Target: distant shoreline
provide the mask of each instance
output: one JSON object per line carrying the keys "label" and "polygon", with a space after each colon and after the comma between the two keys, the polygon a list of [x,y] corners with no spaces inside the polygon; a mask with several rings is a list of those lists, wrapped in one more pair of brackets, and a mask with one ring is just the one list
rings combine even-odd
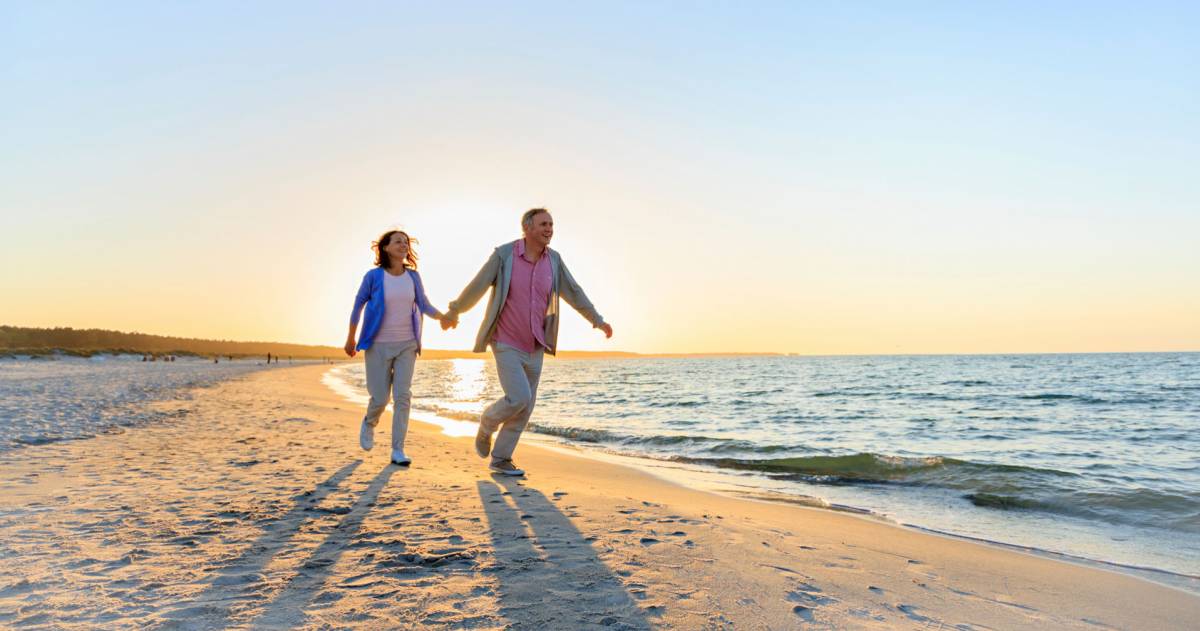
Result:
{"label": "distant shoreline", "polygon": [[[240,359],[265,357],[265,353],[239,352],[199,352],[184,350],[172,350],[100,347],[89,348],[56,347],[0,348],[0,358],[13,358],[25,356],[33,358],[41,358],[65,356],[86,358],[104,355],[148,355],[158,357],[170,355],[181,357],[191,357],[206,358],[215,356]],[[671,358],[708,358],[788,356],[782,353],[696,353],[646,354],[618,351],[559,351],[557,359],[648,359]],[[487,357],[487,353],[477,353],[470,351],[425,349],[419,359],[427,360],[468,359],[482,359]],[[339,361],[355,361],[344,355],[341,349],[331,348],[330,354],[293,354],[271,353],[283,359],[323,359]]]}
{"label": "distant shoreline", "polygon": [[[247,342],[174,337],[98,329],[75,329],[68,327],[45,328],[0,326],[0,357],[23,355],[42,357],[62,355],[84,357],[127,354],[160,356],[165,355],[208,357],[214,356],[239,358],[275,356],[281,358],[347,360],[342,347],[271,342]],[[786,356],[786,353],[668,353],[646,354],[622,351],[560,351],[557,357],[567,359],[672,358],[761,356]],[[457,350],[424,349],[421,359],[476,359],[486,357],[485,353]]]}
{"label": "distant shoreline", "polygon": [[[163,355],[240,358],[274,356],[282,358],[305,359],[347,360],[342,347],[271,342],[219,340],[165,336],[97,329],[75,329],[68,327],[43,328],[0,325],[0,357],[23,355],[42,357],[61,355],[87,357],[106,354]],[[1022,351],[975,353],[832,353],[760,352],[749,351],[734,352],[641,353],[626,351],[588,351],[560,350],[556,357],[560,359],[653,359],[771,357],[841,357],[1007,356],[1130,354],[1168,354],[1200,352],[1196,350],[1176,350],[1045,352]],[[478,359],[487,357],[487,353],[476,353],[466,350],[424,349],[420,359]]]}

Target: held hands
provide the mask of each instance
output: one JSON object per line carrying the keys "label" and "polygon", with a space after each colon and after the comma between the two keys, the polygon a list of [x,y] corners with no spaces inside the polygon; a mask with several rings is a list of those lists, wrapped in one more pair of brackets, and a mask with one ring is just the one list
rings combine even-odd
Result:
{"label": "held hands", "polygon": [[441,323],[441,327],[443,331],[456,327],[458,323],[458,319],[457,316],[452,316],[447,314],[443,314],[439,319]]}

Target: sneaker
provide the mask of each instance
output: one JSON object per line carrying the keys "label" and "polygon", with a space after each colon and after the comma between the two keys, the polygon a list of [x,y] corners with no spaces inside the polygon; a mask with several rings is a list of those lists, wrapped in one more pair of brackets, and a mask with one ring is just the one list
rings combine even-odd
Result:
{"label": "sneaker", "polygon": [[360,445],[363,450],[369,451],[373,448],[374,442],[373,436],[374,428],[364,419],[361,425],[360,432]]}
{"label": "sneaker", "polygon": [[508,476],[523,476],[525,472],[521,469],[515,466],[511,459],[506,459],[504,460],[497,460],[492,462],[489,467],[491,471]]}
{"label": "sneaker", "polygon": [[491,453],[491,434],[487,432],[481,422],[475,438],[475,448],[477,455],[481,458],[485,458]]}
{"label": "sneaker", "polygon": [[394,449],[391,453],[391,463],[402,466],[406,466],[411,464],[411,459],[407,457],[402,449]]}

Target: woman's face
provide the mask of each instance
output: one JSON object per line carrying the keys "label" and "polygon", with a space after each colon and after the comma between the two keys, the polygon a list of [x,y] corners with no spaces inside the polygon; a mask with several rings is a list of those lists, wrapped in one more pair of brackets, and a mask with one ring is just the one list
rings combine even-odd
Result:
{"label": "woman's face", "polygon": [[384,249],[387,253],[393,265],[401,265],[409,253],[409,239],[403,233],[395,233],[390,237],[389,242]]}

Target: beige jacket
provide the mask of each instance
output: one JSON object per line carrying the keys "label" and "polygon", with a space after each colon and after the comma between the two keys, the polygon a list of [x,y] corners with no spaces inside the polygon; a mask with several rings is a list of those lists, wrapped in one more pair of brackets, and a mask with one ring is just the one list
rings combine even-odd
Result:
{"label": "beige jacket", "polygon": [[[455,317],[472,308],[490,287],[492,291],[487,306],[485,316],[477,336],[474,352],[485,352],[498,324],[500,314],[507,296],[512,273],[514,250],[514,243],[507,243],[497,247],[475,277],[449,306],[446,316]],[[557,252],[547,247],[544,255],[549,255],[553,282],[547,308],[544,327],[544,338],[548,347],[546,351],[552,355],[556,353],[559,318],[559,300],[560,296],[596,328],[605,323],[582,289],[572,276]]]}

